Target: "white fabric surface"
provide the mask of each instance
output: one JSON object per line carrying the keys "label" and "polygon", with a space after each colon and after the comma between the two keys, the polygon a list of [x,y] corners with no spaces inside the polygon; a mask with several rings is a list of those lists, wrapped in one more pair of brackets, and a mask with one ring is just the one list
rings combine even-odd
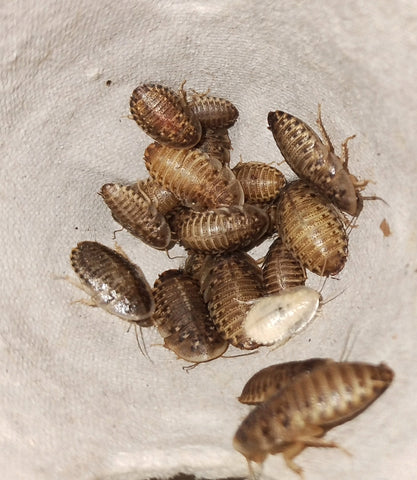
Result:
{"label": "white fabric surface", "polygon": [[[246,380],[259,369],[273,363],[317,356],[340,358],[350,325],[355,339],[348,359],[388,364],[397,372],[391,388],[360,417],[332,430],[327,436],[352,452],[352,458],[337,450],[307,448],[297,459],[308,479],[411,479],[417,476],[416,376],[415,372],[417,239],[416,206],[417,6],[415,1],[232,1],[89,1],[69,2],[28,0],[1,3],[1,205],[2,213],[1,376],[0,475],[2,479],[142,479],[184,472],[212,478],[247,475],[246,461],[232,448],[232,436],[249,409],[235,400]],[[337,147],[347,135],[358,134],[350,146],[352,173],[373,180],[366,193],[379,195],[389,203],[367,202],[350,239],[349,261],[337,280],[328,280],[323,293],[326,298],[343,293],[323,308],[320,317],[302,334],[280,349],[242,358],[217,360],[186,373],[181,368],[185,363],[161,347],[157,333],[150,329],[144,333],[153,363],[139,354],[133,332],[118,318],[74,302],[85,294],[55,277],[70,274],[69,252],[80,240],[96,240],[113,247],[112,233],[117,227],[97,192],[108,181],[129,181],[147,176],[141,157],[149,140],[128,117],[130,92],[140,83],[154,81],[177,88],[185,78],[188,87],[233,100],[241,114],[231,133],[234,161],[282,161],[266,122],[267,113],[278,108],[289,111],[314,126],[318,101],[322,103],[325,124]],[[181,259],[171,260],[122,231],[116,238],[132,260],[140,264],[151,284],[159,272],[181,264]],[[281,455],[267,458],[262,479],[296,479],[296,475],[285,467]],[[386,217],[393,234],[385,238],[378,225]],[[321,285],[316,277],[309,285]]]}

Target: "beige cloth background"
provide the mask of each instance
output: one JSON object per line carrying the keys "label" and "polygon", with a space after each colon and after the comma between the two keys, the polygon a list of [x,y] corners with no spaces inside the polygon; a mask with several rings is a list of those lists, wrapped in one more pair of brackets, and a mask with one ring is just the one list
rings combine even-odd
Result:
{"label": "beige cloth background", "polygon": [[[331,431],[327,436],[350,450],[352,458],[337,450],[307,449],[298,459],[308,479],[411,479],[417,477],[416,375],[415,371],[417,239],[415,187],[417,179],[416,140],[416,84],[417,4],[413,1],[224,1],[24,1],[1,3],[1,206],[2,210],[1,341],[1,391],[0,462],[1,479],[143,479],[159,475],[162,479],[181,471],[211,478],[247,475],[246,462],[232,447],[232,435],[249,409],[235,401],[248,377],[268,364],[316,356],[340,357],[352,325],[350,360],[387,363],[397,372],[393,386],[360,417]],[[241,154],[246,161],[282,161],[266,124],[267,112],[280,107],[315,125],[317,102],[322,102],[325,125],[336,145],[353,132],[358,136],[351,144],[351,171],[363,178],[373,179],[366,192],[383,197],[389,205],[368,201],[350,238],[349,262],[337,280],[328,280],[323,293],[326,298],[344,292],[323,308],[320,316],[305,332],[280,349],[243,358],[218,360],[186,373],[181,368],[185,363],[160,346],[157,333],[149,329],[144,333],[153,363],[140,355],[133,334],[122,321],[100,310],[70,303],[85,294],[53,276],[70,275],[69,252],[79,241],[89,239],[113,246],[112,233],[117,227],[96,191],[107,181],[130,181],[147,175],[141,158],[149,140],[128,117],[130,93],[139,83],[157,81],[176,88],[186,78],[188,87],[230,98],[240,110],[240,119],[231,132],[234,164]],[[132,259],[141,265],[151,284],[162,270],[181,264],[181,259],[171,260],[122,231],[116,238]],[[296,479],[279,456],[267,459],[262,479]],[[386,218],[393,234],[385,238],[378,225]],[[313,278],[309,284],[318,287],[321,281]]]}

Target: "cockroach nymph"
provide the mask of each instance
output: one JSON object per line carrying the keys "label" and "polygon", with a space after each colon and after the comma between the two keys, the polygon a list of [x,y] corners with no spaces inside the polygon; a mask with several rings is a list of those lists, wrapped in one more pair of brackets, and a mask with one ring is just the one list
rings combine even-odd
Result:
{"label": "cockroach nymph", "polygon": [[323,135],[324,143],[316,133],[304,122],[288,113],[279,110],[269,113],[268,118],[269,128],[273,134],[275,141],[285,160],[292,169],[299,177],[312,183],[319,189],[322,194],[342,210],[353,216],[358,216],[362,207],[362,202],[359,191],[366,186],[367,182],[360,182],[348,171],[348,151],[347,142],[355,136],[348,137],[342,144],[343,161],[335,154],[333,146],[322,122],[320,104],[319,106],[317,122]]}
{"label": "cockroach nymph", "polygon": [[324,276],[335,275],[341,271],[346,263],[348,252],[348,239],[343,221],[337,209],[325,199],[315,187],[300,180],[286,186],[280,196],[276,216],[276,223],[277,229],[285,245],[304,267],[316,274]]}
{"label": "cockroach nymph", "polygon": [[184,205],[198,210],[211,209],[223,206],[240,205],[244,203],[244,195],[241,187],[230,168],[221,164],[218,160],[211,158],[199,149],[187,150],[177,150],[154,143],[148,146],[144,153],[145,164],[152,178],[176,196]]}
{"label": "cockroach nymph", "polygon": [[146,195],[130,186],[110,183],[102,186],[100,194],[111,211],[113,217],[118,223],[132,234],[140,239],[145,243],[157,249],[164,250],[168,248],[171,242],[171,230],[164,216],[157,209],[156,205],[150,201]]}
{"label": "cockroach nymph", "polygon": [[294,361],[272,365],[259,371],[250,378],[245,385],[239,398],[238,399],[241,403],[255,405],[265,402],[293,381],[295,377],[301,374],[308,374],[315,368],[333,360],[325,358],[312,358],[306,360]]}
{"label": "cockroach nymph", "polygon": [[153,321],[164,340],[165,347],[175,352],[180,358],[193,363],[207,362],[221,356],[227,350],[228,344],[219,333],[209,315],[207,307],[200,292],[200,285],[195,279],[179,270],[169,270],[162,273],[155,282],[153,292],[156,307],[153,317]]}
{"label": "cockroach nymph", "polygon": [[197,144],[201,138],[202,130],[201,124],[195,115],[190,111],[182,88],[178,94],[166,86],[155,84],[145,84],[139,86],[133,91],[130,102],[130,108],[133,118],[143,131],[159,143],[173,148],[184,149],[190,148]]}
{"label": "cockroach nymph", "polygon": [[245,456],[253,479],[254,477],[251,462],[262,464],[269,454],[283,453],[284,459],[288,467],[301,476],[303,470],[292,460],[308,446],[319,447],[339,447],[336,443],[321,439],[328,430],[353,418],[363,411],[387,389],[393,380],[394,373],[386,364],[372,365],[364,363],[334,362],[326,362],[307,373],[302,373],[266,401],[257,406],[243,421],[236,433],[233,442],[234,448]]}
{"label": "cockroach nymph", "polygon": [[273,345],[276,347],[281,346],[294,336],[306,328],[314,318],[319,307],[321,297],[320,293],[310,288],[303,286],[296,286],[298,287],[287,288],[276,294],[261,297],[253,301],[253,305],[249,310],[241,328],[248,337],[260,345],[268,346]]}

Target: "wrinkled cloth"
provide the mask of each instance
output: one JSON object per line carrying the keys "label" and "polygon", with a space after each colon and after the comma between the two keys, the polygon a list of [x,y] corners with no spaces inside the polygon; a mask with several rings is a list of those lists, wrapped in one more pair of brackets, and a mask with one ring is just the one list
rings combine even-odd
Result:
{"label": "wrinkled cloth", "polygon": [[[296,460],[308,479],[415,479],[417,440],[415,353],[416,326],[417,226],[415,213],[417,96],[417,7],[413,1],[346,2],[330,1],[138,1],[64,2],[4,1],[1,10],[1,142],[2,282],[0,301],[1,389],[0,464],[1,479],[124,479],[167,478],[181,472],[207,478],[246,477],[246,461],[232,446],[233,433],[250,409],[236,400],[248,378],[259,369],[277,362],[321,356],[374,363],[385,362],[397,372],[393,385],[371,407],[355,419],[330,431],[326,436],[351,452],[351,458],[338,449],[307,448]],[[181,368],[186,363],[161,346],[161,337],[151,328],[143,330],[151,361],[139,353],[133,329],[118,318],[78,302],[87,295],[61,277],[74,276],[69,261],[70,250],[83,240],[96,240],[114,248],[113,232],[118,228],[97,191],[106,182],[131,182],[148,176],[141,156],[150,140],[129,117],[129,97],[136,85],[154,81],[176,89],[186,80],[186,88],[224,97],[236,104],[241,116],[230,132],[233,147],[232,164],[242,161],[283,162],[266,122],[268,111],[281,109],[300,117],[316,130],[317,104],[322,103],[323,121],[338,153],[345,137],[357,134],[349,144],[351,173],[370,181],[363,195],[382,197],[383,201],[368,201],[350,234],[349,259],[337,280],[309,276],[309,285],[322,290],[324,300],[332,299],[304,332],[278,349],[240,358],[222,358],[186,372]],[[140,265],[151,284],[164,269],[180,267],[184,258],[171,259],[123,231],[115,239],[134,262]],[[262,479],[296,479],[279,454],[266,459]],[[385,218],[392,234],[385,237],[380,225]],[[255,250],[256,258],[266,253],[267,243]],[[290,178],[295,178],[285,163],[279,167]],[[171,256],[185,255],[178,246]],[[231,348],[227,354],[241,353]]]}

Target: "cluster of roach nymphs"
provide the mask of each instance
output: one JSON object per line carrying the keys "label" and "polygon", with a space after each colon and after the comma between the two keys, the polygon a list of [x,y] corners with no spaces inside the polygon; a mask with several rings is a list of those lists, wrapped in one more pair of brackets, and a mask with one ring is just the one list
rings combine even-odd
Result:
{"label": "cluster of roach nymphs", "polygon": [[[187,93],[182,86],[178,92],[162,85],[144,84],[134,89],[130,101],[131,118],[155,141],[146,148],[143,158],[150,177],[125,185],[107,182],[99,192],[117,223],[146,244],[156,249],[167,251],[178,242],[190,253],[183,269],[168,270],[160,275],[151,289],[139,267],[131,264],[124,254],[93,242],[82,242],[72,251],[72,266],[91,297],[90,302],[141,327],[155,325],[164,339],[164,345],[182,358],[193,363],[205,362],[223,355],[229,344],[246,351],[267,345],[279,346],[306,327],[316,314],[321,298],[318,292],[305,286],[306,269],[323,276],[337,275],[344,267],[348,254],[348,238],[344,219],[338,208],[357,216],[361,205],[359,190],[363,186],[347,171],[347,141],[343,143],[344,163],[337,157],[318,116],[325,143],[302,121],[282,111],[271,112],[268,116],[269,127],[286,161],[301,179],[288,185],[283,174],[270,164],[242,161],[230,168],[231,142],[227,131],[238,119],[238,109],[229,100],[195,92]],[[246,252],[276,233],[279,235],[271,245],[262,267]]]}
{"label": "cluster of roach nymphs", "polygon": [[[149,177],[127,185],[106,183],[100,193],[116,222],[149,246],[166,252],[177,242],[186,249],[188,255],[183,268],[171,269],[161,273],[151,289],[139,267],[130,262],[121,249],[113,250],[96,242],[83,241],[71,252],[71,263],[90,299],[87,303],[101,308],[139,327],[156,326],[167,348],[194,365],[223,356],[230,344],[242,350],[253,350],[261,346],[280,346],[311,323],[321,303],[321,293],[305,286],[307,270],[325,277],[337,275],[344,268],[348,255],[348,237],[345,214],[357,217],[362,207],[361,189],[366,185],[348,172],[347,139],[342,145],[343,162],[336,154],[319,116],[318,122],[324,141],[304,122],[283,111],[269,112],[269,127],[284,158],[300,179],[288,184],[283,174],[273,166],[257,162],[241,162],[230,168],[231,144],[228,131],[238,119],[238,109],[228,100],[181,89],[177,92],[163,85],[145,84],[134,89],[130,102],[132,118],[154,141],[143,153]],[[239,400],[244,403],[260,403],[242,424],[235,436],[234,446],[250,462],[262,463],[268,454],[283,452],[288,466],[301,473],[292,460],[305,446],[336,446],[320,439],[330,426],[341,423],[365,408],[389,385],[393,373],[384,365],[377,366],[314,359],[271,367],[249,382]],[[246,251],[275,235],[263,263],[255,261]]]}

